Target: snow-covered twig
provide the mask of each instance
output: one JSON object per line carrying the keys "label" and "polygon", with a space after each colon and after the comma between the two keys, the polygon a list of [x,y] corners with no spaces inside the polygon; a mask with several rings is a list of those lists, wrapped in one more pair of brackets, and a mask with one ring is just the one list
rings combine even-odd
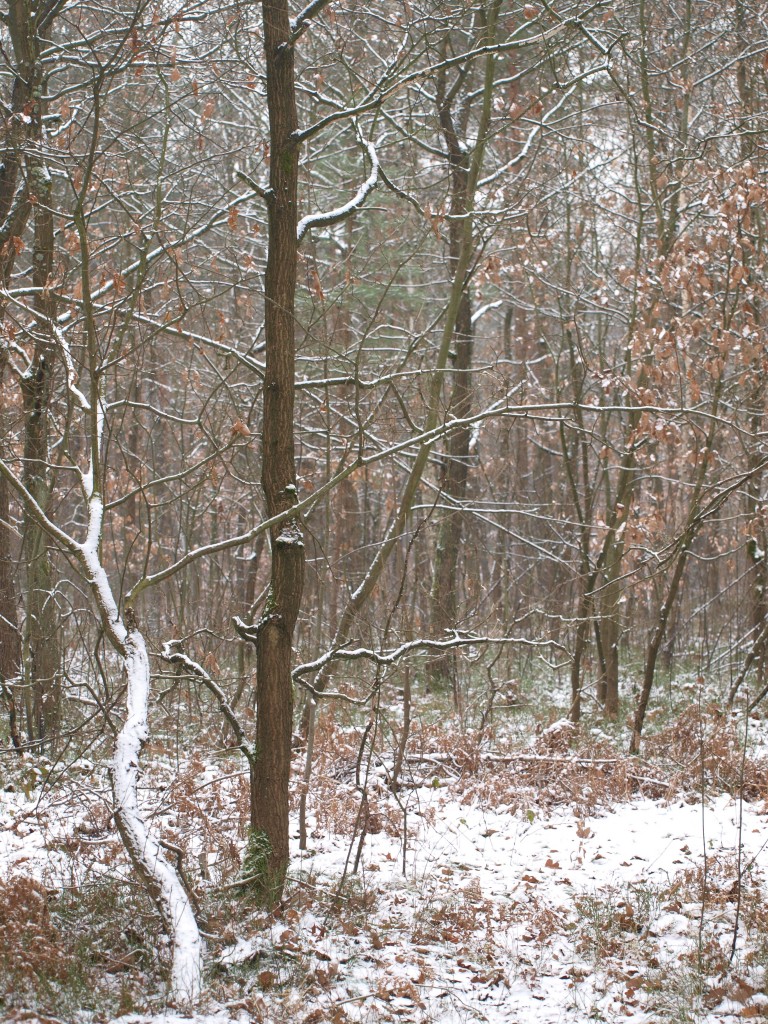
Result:
{"label": "snow-covered twig", "polygon": [[52,324],[52,331],[57,341],[65,364],[67,380],[67,387],[77,401],[82,411],[86,412],[90,411],[90,404],[86,397],[76,384],[76,374],[74,364],[68,342],[62,329],[56,325]]}
{"label": "snow-covered twig", "polygon": [[333,123],[343,119],[350,119],[382,106],[385,100],[396,93],[406,90],[411,84],[421,80],[428,80],[441,69],[448,69],[467,64],[482,56],[502,55],[525,47],[537,45],[551,40],[576,24],[576,19],[567,19],[543,31],[539,34],[520,36],[525,29],[525,23],[504,42],[477,46],[464,52],[405,74],[393,75],[388,83],[384,78],[356,106],[332,112],[306,128],[294,133],[293,138],[296,143],[303,143]]}
{"label": "snow-covered twig", "polygon": [[[313,661],[297,666],[292,673],[294,679],[301,681],[302,676],[315,673],[328,663],[337,660],[354,660],[363,659],[370,660],[381,666],[394,664],[406,655],[416,651],[444,650],[459,647],[483,645],[518,644],[534,648],[555,647],[564,650],[560,644],[548,640],[538,641],[520,637],[495,637],[460,634],[454,631],[452,636],[444,640],[419,639],[407,642],[390,651],[377,651],[367,648],[355,648],[341,647],[328,651]],[[318,696],[326,696],[328,691],[324,691]]]}
{"label": "snow-covered twig", "polygon": [[316,16],[331,0],[312,0],[295,18],[291,19],[290,25],[291,31],[291,42],[295,43],[307,29],[312,18]]}
{"label": "snow-covered twig", "polygon": [[[509,161],[500,167],[491,174],[478,182],[478,187],[484,187],[496,180],[523,161],[528,154],[535,139],[547,124],[549,120],[563,105],[576,89],[576,84],[566,90],[558,102],[543,115],[540,121],[534,124],[527,138],[519,152]],[[589,74],[593,74],[600,70],[607,70],[603,65],[598,68],[590,70]]]}
{"label": "snow-covered twig", "polygon": [[487,303],[474,312],[471,318],[471,322],[473,325],[488,312],[493,309],[500,307],[504,302],[504,300],[494,300],[494,301]]}
{"label": "snow-covered twig", "polygon": [[373,142],[361,140],[368,152],[372,167],[369,177],[359,188],[354,198],[345,204],[330,211],[306,216],[299,221],[297,227],[297,244],[300,244],[309,229],[313,227],[331,226],[345,219],[363,205],[367,197],[377,184],[379,173],[379,162]]}

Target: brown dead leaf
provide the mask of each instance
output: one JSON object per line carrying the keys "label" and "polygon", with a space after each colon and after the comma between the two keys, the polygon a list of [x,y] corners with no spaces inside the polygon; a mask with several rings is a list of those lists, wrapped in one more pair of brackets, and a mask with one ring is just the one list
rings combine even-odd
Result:
{"label": "brown dead leaf", "polygon": [[757,989],[740,978],[736,978],[728,994],[735,1001],[743,1005],[759,990]]}
{"label": "brown dead leaf", "polygon": [[233,435],[238,435],[242,437],[247,438],[251,436],[251,432],[247,426],[242,420],[238,419],[233,424],[231,430]]}

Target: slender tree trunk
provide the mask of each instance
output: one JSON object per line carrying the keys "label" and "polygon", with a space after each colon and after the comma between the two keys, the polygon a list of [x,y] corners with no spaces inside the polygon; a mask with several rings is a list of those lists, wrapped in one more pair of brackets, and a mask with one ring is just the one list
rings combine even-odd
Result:
{"label": "slender tree trunk", "polygon": [[704,521],[700,503],[707,475],[707,467],[716,437],[717,417],[724,377],[720,377],[716,383],[712,407],[712,424],[699,455],[700,461],[698,471],[693,485],[686,527],[681,538],[678,551],[664,600],[659,610],[656,622],[649,639],[646,651],[642,686],[634,716],[629,751],[635,754],[639,753],[643,728],[648,705],[655,679],[656,665],[667,631],[671,614],[677,599],[691,547]]}
{"label": "slender tree trunk", "polygon": [[599,696],[607,718],[615,720],[619,712],[619,645],[621,637],[621,609],[620,598],[621,594],[619,582],[624,551],[623,536],[615,544],[606,570],[601,599],[601,614],[599,624],[603,655],[603,674]]}
{"label": "slender tree trunk", "polygon": [[634,715],[632,733],[629,749],[631,753],[639,753],[643,726],[655,678],[655,672],[659,654],[666,632],[670,614],[676,600],[689,552],[689,546],[693,539],[694,533],[692,532],[684,538],[681,550],[677,558],[664,602],[660,608],[656,625],[651,635],[646,652],[642,687]]}
{"label": "slender tree trunk", "polygon": [[[747,513],[753,531],[747,542],[747,554],[753,569],[753,581],[751,591],[750,623],[755,641],[753,660],[756,664],[756,685],[759,692],[765,685],[768,651],[764,626],[768,620],[768,535],[761,512],[763,490],[763,473],[758,469],[760,458],[765,416],[765,382],[760,364],[758,360],[753,367],[754,382],[750,388],[750,431],[752,440],[748,466],[753,472],[747,487]],[[755,129],[756,111],[760,114],[760,101],[752,82],[747,60],[742,60],[738,63],[736,78],[742,114],[739,139],[742,161],[760,161],[761,150],[755,144],[760,135]],[[750,19],[741,0],[737,0],[735,7],[736,30],[745,52],[748,48]],[[759,253],[765,230],[762,210],[755,209],[756,226],[753,238]],[[760,324],[762,319],[760,304],[756,300],[749,303],[756,323]]]}
{"label": "slender tree trunk", "polygon": [[[24,628],[24,649],[28,736],[31,741],[41,741],[55,732],[58,716],[59,670],[58,621],[47,535],[28,516],[25,522],[22,553],[26,569],[26,612]],[[42,510],[48,510],[50,494],[48,471],[48,415],[49,363],[41,353],[23,383],[25,413],[24,484]]]}
{"label": "slender tree trunk", "polygon": [[[262,5],[270,134],[270,189],[268,195],[269,240],[265,284],[265,328],[266,350],[262,460],[262,483],[268,517],[288,510],[296,501],[294,449],[294,309],[297,268],[297,220],[298,148],[292,136],[297,129],[293,52],[287,0],[265,0]],[[253,850],[258,853],[260,897],[270,904],[280,899],[289,860],[288,816],[293,704],[291,669],[293,633],[301,601],[304,572],[304,546],[298,516],[272,531],[270,591],[265,611],[256,628],[257,700],[256,760],[251,774],[251,821]]]}
{"label": "slender tree trunk", "polygon": [[[379,545],[362,582],[351,595],[339,619],[332,643],[333,648],[342,645],[349,639],[358,616],[375,590],[392,553],[403,533],[422,480],[434,442],[428,441],[420,446],[404,486],[397,509],[391,516],[383,539]],[[429,391],[427,410],[422,429],[427,433],[435,429],[439,421],[444,380],[467,276],[469,272],[473,253],[471,220],[467,216],[462,222],[463,234],[443,325],[443,330]],[[482,166],[490,121],[494,78],[494,57],[486,58],[482,101],[483,105],[477,143],[471,155],[467,195],[474,195]],[[324,691],[332,672],[332,664],[329,660],[320,670],[314,681],[315,688],[320,692]],[[493,38],[500,0],[493,0],[489,5],[487,38]],[[305,714],[302,721],[302,732],[306,734],[309,715]]]}
{"label": "slender tree trunk", "polygon": [[[450,507],[444,511],[438,530],[430,599],[430,629],[433,637],[441,638],[446,631],[457,626],[458,586],[457,574],[464,521],[461,506],[466,496],[471,429],[466,424],[453,432],[448,439],[441,490]],[[454,277],[458,271],[462,247],[465,243],[465,219],[471,217],[470,205],[473,197],[468,196],[470,151],[459,140],[452,110],[452,100],[446,98],[446,74],[444,69],[437,78],[438,113],[451,171],[451,215],[449,233],[449,258]],[[469,277],[465,276],[459,284],[461,293],[454,329],[455,354],[452,392],[448,412],[459,419],[470,416],[472,405],[471,373],[473,350],[473,328]],[[458,709],[460,701],[456,654],[452,650],[429,660],[427,669],[430,686],[439,689],[451,685],[455,704]]]}

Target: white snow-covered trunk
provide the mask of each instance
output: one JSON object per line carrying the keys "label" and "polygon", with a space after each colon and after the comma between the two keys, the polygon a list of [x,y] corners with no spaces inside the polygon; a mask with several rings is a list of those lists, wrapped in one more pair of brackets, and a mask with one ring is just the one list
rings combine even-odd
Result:
{"label": "white snow-covered trunk", "polygon": [[148,710],[150,687],[150,667],[144,636],[133,621],[126,624],[121,617],[105,570],[99,556],[103,517],[103,505],[100,494],[93,489],[93,463],[90,472],[84,476],[84,487],[89,497],[88,530],[86,540],[78,549],[110,641],[122,657],[127,677],[126,720],[118,735],[110,773],[114,796],[114,810],[117,826],[130,857],[160,912],[172,945],[171,995],[177,1003],[194,1004],[202,991],[202,941],[189,899],[174,868],[166,859],[159,842],[149,832],[139,805],[138,788],[141,749],[149,737]]}
{"label": "white snow-covered trunk", "polygon": [[171,987],[174,1000],[180,1003],[193,1004],[199,996],[202,988],[202,941],[190,902],[175,870],[165,857],[158,841],[149,833],[138,803],[139,760],[141,749],[149,734],[147,719],[150,673],[146,647],[143,636],[137,628],[128,629],[124,642],[125,652],[124,660],[128,684],[126,721],[117,738],[111,773],[115,804],[115,816],[119,831],[134,864],[144,880],[161,913],[172,944],[172,966]]}
{"label": "white snow-covered trunk", "polygon": [[54,329],[65,363],[69,390],[84,415],[90,422],[90,456],[88,469],[80,472],[81,491],[87,505],[87,524],[85,541],[79,542],[51,521],[32,494],[1,459],[0,474],[15,488],[29,516],[77,560],[93,594],[107,639],[123,661],[127,678],[127,712],[125,722],[117,737],[110,773],[114,797],[114,813],[118,829],[134,866],[144,882],[161,915],[172,945],[171,996],[178,1004],[195,1004],[202,991],[202,940],[188,896],[175,869],[166,859],[159,841],[150,834],[139,805],[138,790],[141,750],[149,735],[148,716],[150,673],[146,644],[133,616],[121,616],[101,558],[104,505],[102,492],[101,447],[105,410],[99,391],[101,375],[97,372],[101,359],[92,331],[88,336],[91,383],[90,398],[78,388],[67,340],[62,330]]}

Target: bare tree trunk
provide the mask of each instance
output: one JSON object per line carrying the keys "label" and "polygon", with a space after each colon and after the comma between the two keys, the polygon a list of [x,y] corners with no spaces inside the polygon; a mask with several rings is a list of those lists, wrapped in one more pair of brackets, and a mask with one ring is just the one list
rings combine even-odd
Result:
{"label": "bare tree trunk", "polygon": [[17,749],[22,747],[18,729],[18,711],[16,703],[14,685],[21,672],[21,642],[17,616],[16,589],[14,584],[13,533],[10,524],[10,505],[7,481],[0,477],[0,693],[7,706],[11,739]]}
{"label": "bare tree trunk", "polygon": [[[629,749],[630,753],[639,754],[642,731],[649,701],[655,679],[655,672],[659,654],[666,635],[671,613],[678,597],[681,583],[692,545],[704,521],[701,506],[701,499],[707,477],[707,467],[716,437],[716,421],[722,388],[722,376],[716,383],[712,406],[712,424],[699,454],[699,467],[693,486],[686,525],[680,541],[670,580],[646,649],[642,688],[635,711]],[[717,506],[711,505],[709,510],[714,511]]]}
{"label": "bare tree trunk", "polygon": [[[10,5],[9,24],[18,71],[14,89],[14,104],[27,113],[27,150],[23,157],[27,172],[26,195],[35,215],[32,284],[36,290],[35,309],[37,315],[35,350],[31,364],[22,382],[22,392],[25,422],[23,482],[40,508],[47,513],[50,495],[48,428],[48,409],[54,353],[52,331],[55,302],[49,289],[53,257],[53,225],[51,179],[45,160],[45,83],[42,77],[40,56],[41,42],[49,37],[50,23],[38,23],[38,16],[27,0],[18,0]],[[26,613],[24,627],[24,661],[27,708],[27,730],[30,740],[37,741],[56,737],[60,707],[60,652],[59,621],[53,588],[47,535],[34,519],[25,516],[22,553],[26,569]]]}
{"label": "bare tree trunk", "polygon": [[642,687],[634,715],[632,733],[629,749],[631,753],[639,753],[643,726],[647,709],[655,678],[655,671],[661,646],[665,636],[670,614],[677,597],[695,530],[691,530],[685,537],[676,561],[665,599],[659,611],[657,622],[648,644],[645,661]]}
{"label": "bare tree trunk", "polygon": [[605,691],[603,697],[603,706],[606,717],[612,720],[617,720],[619,712],[619,670],[620,666],[619,649],[621,635],[620,610],[618,603],[612,597],[612,603],[610,609],[603,618],[601,622],[605,663]]}
{"label": "bare tree trunk", "polygon": [[615,542],[605,574],[605,580],[601,597],[601,613],[599,622],[603,659],[603,673],[598,696],[603,705],[606,717],[615,721],[619,712],[619,645],[621,637],[621,612],[619,579],[624,551],[623,537]]}
{"label": "bare tree trunk", "polygon": [[[262,461],[262,483],[269,517],[288,510],[296,501],[294,446],[294,309],[297,268],[297,220],[298,148],[293,136],[298,124],[295,97],[293,45],[287,0],[265,0],[262,4],[270,133],[270,187],[268,195],[269,240],[265,284],[265,329],[266,351]],[[272,530],[270,591],[265,610],[255,630],[257,661],[257,701],[256,760],[251,773],[251,811],[252,849],[258,856],[259,880],[255,883],[264,902],[275,903],[281,895],[289,858],[288,816],[293,700],[291,669],[293,633],[301,601],[304,572],[304,546],[298,516]]]}
{"label": "bare tree trunk", "polygon": [[[0,274],[4,285],[8,287],[17,254],[16,241],[22,235],[32,208],[27,183],[21,175],[25,151],[40,126],[40,112],[38,104],[35,119],[23,116],[29,105],[35,83],[35,56],[37,52],[30,8],[28,0],[15,0],[9,7],[8,26],[12,41],[15,64],[11,106],[13,115],[6,120],[0,163]],[[4,478],[0,482],[0,676],[9,713],[12,740],[17,747],[21,745],[19,733],[19,715],[11,680],[21,674],[23,665],[22,636],[18,620],[18,593],[13,553],[13,534],[11,529],[8,485]],[[5,346],[0,351],[0,384],[7,359]],[[0,306],[0,315],[5,316],[5,303]]]}
{"label": "bare tree trunk", "polygon": [[[751,523],[752,534],[747,541],[747,554],[753,568],[753,581],[751,591],[751,625],[755,643],[753,660],[756,664],[756,687],[761,692],[765,684],[768,654],[764,627],[768,619],[768,536],[761,512],[763,491],[763,474],[760,468],[761,439],[765,417],[765,383],[759,362],[753,367],[754,379],[749,395],[751,446],[749,457],[749,467],[753,472],[747,487],[747,514]],[[736,79],[741,105],[742,120],[739,140],[742,160],[759,161],[761,150],[756,146],[755,111],[760,112],[760,100],[754,88],[746,60],[738,63]],[[736,32],[746,52],[749,39],[749,19],[743,3],[738,0],[735,6]],[[755,210],[755,219],[757,223],[753,238],[759,254],[764,236],[763,211]],[[761,311],[758,300],[750,301],[750,308],[757,324],[761,322]]]}
{"label": "bare tree trunk", "polygon": [[[457,573],[464,520],[461,506],[466,496],[471,429],[466,424],[449,435],[441,489],[450,507],[444,511],[438,531],[430,598],[430,626],[432,636],[438,638],[456,625],[458,601]],[[444,68],[437,77],[437,98],[439,118],[451,172],[451,215],[449,233],[449,257],[454,276],[458,271],[465,234],[464,220],[469,217],[472,198],[468,195],[470,160],[470,151],[459,139],[452,109],[455,93],[447,98],[446,73]],[[459,284],[461,294],[454,329],[455,356],[452,392],[448,412],[459,419],[470,416],[472,404],[471,372],[473,351],[473,329],[469,278],[465,276]],[[447,651],[440,656],[430,659],[427,670],[430,686],[437,688],[452,687],[455,707],[460,703],[455,651]]]}
{"label": "bare tree trunk", "polygon": [[[49,288],[53,259],[53,222],[50,177],[42,160],[30,160],[30,179],[36,190],[33,265],[33,286],[37,289],[35,307],[39,317],[34,358],[23,385],[25,419],[24,482],[40,507],[47,512],[51,493],[51,480],[49,466],[49,403],[55,350],[52,335],[55,304]],[[27,575],[27,611],[24,636],[28,701],[28,731],[31,740],[55,740],[59,724],[61,697],[60,621],[55,598],[47,533],[28,517],[24,529],[24,553]]]}

